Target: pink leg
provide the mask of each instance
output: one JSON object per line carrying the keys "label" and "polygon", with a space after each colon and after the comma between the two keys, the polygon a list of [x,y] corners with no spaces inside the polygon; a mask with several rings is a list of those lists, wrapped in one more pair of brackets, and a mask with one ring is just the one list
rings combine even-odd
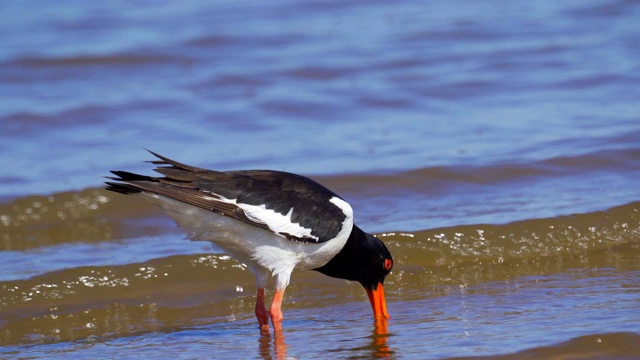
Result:
{"label": "pink leg", "polygon": [[269,332],[269,313],[265,307],[264,297],[265,295],[264,288],[258,288],[257,293],[257,297],[255,309],[255,313],[259,323],[261,332]]}
{"label": "pink leg", "polygon": [[282,335],[282,325],[283,315],[281,309],[281,307],[284,295],[284,289],[282,290],[276,290],[274,296],[272,304],[269,311],[272,323],[273,323],[274,329],[276,335]]}

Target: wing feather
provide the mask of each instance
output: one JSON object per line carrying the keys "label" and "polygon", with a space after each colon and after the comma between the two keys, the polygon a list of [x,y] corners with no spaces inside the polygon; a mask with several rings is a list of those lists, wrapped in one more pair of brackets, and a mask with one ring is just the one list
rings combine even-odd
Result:
{"label": "wing feather", "polygon": [[284,172],[265,170],[251,170],[220,172],[186,165],[149,151],[160,160],[150,161],[158,166],[154,170],[165,177],[152,177],[121,171],[111,172],[118,177],[109,177],[107,190],[128,194],[138,192],[148,192],[161,195],[229,217],[275,233],[294,241],[320,243],[330,240],[341,234],[351,231],[353,213],[350,206],[336,194],[314,181],[302,176]]}

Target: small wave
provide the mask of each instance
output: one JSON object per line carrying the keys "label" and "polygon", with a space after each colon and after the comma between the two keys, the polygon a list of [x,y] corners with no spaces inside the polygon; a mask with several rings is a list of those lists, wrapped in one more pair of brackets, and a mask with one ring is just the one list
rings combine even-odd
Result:
{"label": "small wave", "polygon": [[104,337],[114,333],[130,335],[142,330],[147,331],[164,327],[186,313],[193,311],[204,317],[220,316],[215,307],[207,306],[212,302],[224,303],[234,296],[246,296],[238,286],[247,275],[245,269],[227,256],[202,255],[198,256],[175,256],[143,263],[118,266],[82,267],[62,270],[25,280],[0,282],[0,315],[3,319],[3,334],[0,339],[4,344],[45,343],[86,339],[96,335]]}
{"label": "small wave", "polygon": [[501,225],[478,224],[434,229],[408,233],[404,232],[382,234],[381,238],[406,256],[406,260],[423,264],[434,265],[445,263],[449,264],[473,261],[484,261],[500,263],[515,259],[539,258],[567,254],[583,254],[587,259],[590,254],[594,255],[615,247],[627,246],[634,249],[640,242],[640,201],[598,212],[561,216],[552,218],[524,220]]}
{"label": "small wave", "polygon": [[135,54],[118,54],[96,55],[91,54],[54,57],[39,57],[31,56],[12,60],[5,64],[8,66],[21,66],[33,68],[64,67],[70,67],[74,68],[104,66],[108,67],[121,66],[136,66],[152,64],[169,64],[174,63],[183,64],[190,61],[180,57],[157,54]]}

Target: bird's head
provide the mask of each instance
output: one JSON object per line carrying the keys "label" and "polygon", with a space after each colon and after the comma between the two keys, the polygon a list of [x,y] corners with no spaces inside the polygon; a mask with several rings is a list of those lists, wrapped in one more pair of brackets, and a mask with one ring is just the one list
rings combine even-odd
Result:
{"label": "bird's head", "polygon": [[367,292],[375,320],[388,319],[387,304],[384,298],[383,284],[393,265],[393,259],[389,251],[382,241],[376,237],[366,233],[355,225],[347,242],[339,253],[325,265],[314,270],[318,271],[326,275],[341,279],[345,279],[359,282]]}
{"label": "bird's head", "polygon": [[351,235],[340,252],[325,265],[314,270],[330,276],[359,282],[365,289],[369,297],[376,321],[389,318],[386,306],[383,287],[384,280],[391,270],[393,266],[392,256],[382,241],[376,237],[365,232],[354,225]]}
{"label": "bird's head", "polygon": [[361,273],[358,280],[363,286],[368,295],[374,314],[375,321],[382,319],[388,319],[389,315],[387,311],[386,303],[383,286],[384,280],[391,270],[393,266],[393,260],[391,254],[386,247],[383,242],[373,235],[366,234],[368,249],[363,255],[365,258],[363,260],[366,264],[367,271]]}

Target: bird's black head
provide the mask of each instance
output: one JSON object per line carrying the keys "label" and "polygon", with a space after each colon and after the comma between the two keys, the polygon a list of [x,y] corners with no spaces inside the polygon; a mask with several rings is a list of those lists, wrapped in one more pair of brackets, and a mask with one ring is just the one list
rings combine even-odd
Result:
{"label": "bird's black head", "polygon": [[326,264],[316,270],[328,276],[356,281],[363,285],[369,297],[376,319],[388,318],[383,288],[383,283],[393,266],[393,260],[391,254],[382,241],[376,237],[364,232],[354,225],[351,235],[342,250]]}
{"label": "bird's black head", "polygon": [[371,249],[368,253],[370,257],[369,261],[371,270],[366,274],[362,274],[362,277],[358,280],[363,286],[369,298],[374,314],[374,319],[377,321],[390,318],[387,310],[383,287],[384,280],[391,270],[393,266],[393,260],[390,253],[382,241],[370,234],[366,234],[367,242]]}
{"label": "bird's black head", "polygon": [[378,284],[382,284],[387,275],[389,274],[393,266],[393,260],[391,254],[382,241],[376,237],[364,232],[366,238],[358,255],[359,261],[363,266],[357,268],[357,281],[361,283],[365,288],[376,288]]}

